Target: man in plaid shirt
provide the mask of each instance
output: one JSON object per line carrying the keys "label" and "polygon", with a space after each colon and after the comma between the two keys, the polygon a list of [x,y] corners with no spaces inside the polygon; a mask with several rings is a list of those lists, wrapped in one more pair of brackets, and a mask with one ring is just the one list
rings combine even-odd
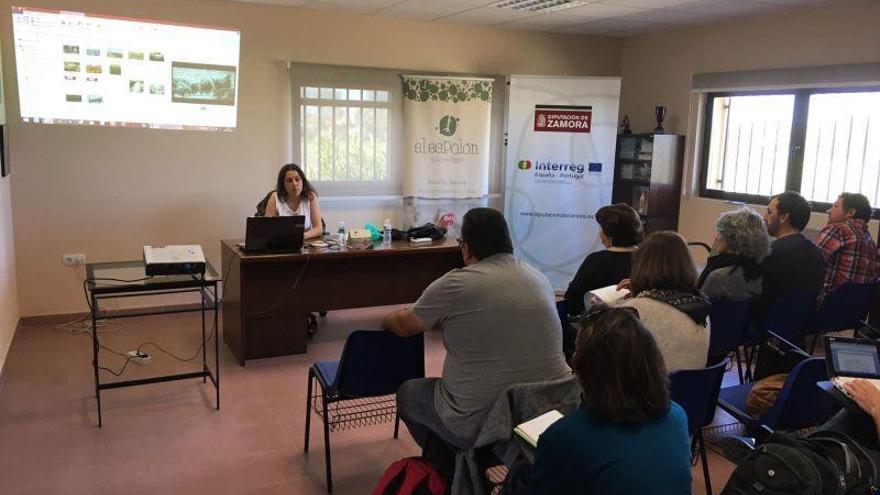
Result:
{"label": "man in plaid shirt", "polygon": [[846,283],[870,283],[878,277],[878,252],[877,247],[868,230],[867,223],[870,219],[872,211],[869,201],[864,195],[856,193],[842,193],[828,211],[828,223],[821,231],[817,239],[817,245],[826,264],[824,283],[818,299],[819,303],[836,288]]}

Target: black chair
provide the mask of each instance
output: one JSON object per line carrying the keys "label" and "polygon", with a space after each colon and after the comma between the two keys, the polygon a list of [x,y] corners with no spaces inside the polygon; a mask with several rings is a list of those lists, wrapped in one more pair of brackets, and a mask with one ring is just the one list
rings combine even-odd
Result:
{"label": "black chair", "polygon": [[808,321],[806,333],[814,336],[811,346],[810,353],[814,351],[817,342],[824,333],[850,329],[859,330],[863,325],[871,306],[877,286],[876,282],[864,284],[847,283],[837,288],[826,297],[821,305]]}
{"label": "black chair", "polygon": [[746,411],[747,396],[756,383],[750,382],[735,386],[722,388],[719,394],[718,405],[736,419],[745,425],[752,435],[760,439],[775,430],[794,431],[818,425],[828,419],[836,408],[832,398],[817,386],[817,382],[829,380],[824,358],[814,358],[792,343],[771,333],[775,340],[786,348],[787,355],[799,360],[790,372],[773,406],[762,416],[753,416]]}
{"label": "black chair", "polygon": [[746,368],[744,374],[747,381],[752,379],[752,366],[760,350],[760,346],[767,338],[770,333],[780,336],[788,342],[795,343],[799,347],[803,348],[803,341],[804,329],[811,314],[816,295],[817,294],[799,289],[795,289],[771,303],[763,319],[753,324],[747,331],[743,341],[745,353]]}
{"label": "black chair", "polygon": [[[315,412],[323,421],[327,491],[332,492],[330,445],[330,432],[391,421],[395,422],[394,439],[398,437],[399,419],[394,395],[404,381],[424,377],[424,335],[403,338],[386,331],[356,330],[347,337],[340,359],[336,361],[316,361],[309,370],[306,409],[304,452],[308,452],[309,447],[311,411]],[[320,392],[314,389],[315,381],[320,387]]]}
{"label": "black chair", "polygon": [[671,399],[683,408],[688,418],[688,431],[692,438],[692,456],[700,455],[707,495],[712,495],[709,470],[705,444],[702,433],[702,428],[711,424],[714,418],[716,405],[725,370],[728,362],[725,358],[718,363],[705,369],[681,370],[669,375]]}
{"label": "black chair", "polygon": [[559,319],[560,319],[562,330],[562,346],[566,361],[570,362],[572,356],[575,348],[577,333],[577,329],[570,325],[568,310],[568,305],[567,301],[563,299],[556,302],[556,307]]}
{"label": "black chair", "polygon": [[265,216],[265,212],[267,207],[268,201],[275,190],[273,189],[268,192],[257,204],[255,208],[255,212],[252,216],[259,217]]}
{"label": "black chair", "polygon": [[743,384],[744,378],[742,363],[742,358],[739,348],[743,340],[748,324],[748,320],[753,299],[737,300],[722,300],[712,302],[709,313],[710,329],[710,337],[707,366],[711,366],[723,360],[732,353],[735,355],[739,381]]}
{"label": "black chair", "polygon": [[695,241],[690,241],[692,242],[687,242],[687,246],[692,247],[700,247],[704,249],[707,253],[711,253],[711,247],[707,243]]}

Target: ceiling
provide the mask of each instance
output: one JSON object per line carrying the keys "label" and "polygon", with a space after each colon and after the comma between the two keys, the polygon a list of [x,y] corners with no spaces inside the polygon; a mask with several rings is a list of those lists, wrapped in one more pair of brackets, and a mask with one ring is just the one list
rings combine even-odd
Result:
{"label": "ceiling", "polygon": [[810,8],[818,5],[843,0],[587,0],[589,4],[556,12],[542,13],[518,11],[494,7],[498,0],[232,0],[241,2],[280,5],[313,9],[338,11],[353,14],[390,17],[430,21],[488,26],[559,33],[589,34],[622,38],[647,33],[669,30],[726,19],[764,14],[768,12]]}

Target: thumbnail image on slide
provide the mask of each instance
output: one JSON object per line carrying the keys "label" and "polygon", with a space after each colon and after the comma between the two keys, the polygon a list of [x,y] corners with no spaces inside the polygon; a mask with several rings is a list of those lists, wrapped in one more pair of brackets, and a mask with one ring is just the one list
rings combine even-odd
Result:
{"label": "thumbnail image on slide", "polygon": [[235,104],[235,95],[236,67],[230,66],[178,62],[172,62],[172,102],[179,103],[190,103],[231,106]]}

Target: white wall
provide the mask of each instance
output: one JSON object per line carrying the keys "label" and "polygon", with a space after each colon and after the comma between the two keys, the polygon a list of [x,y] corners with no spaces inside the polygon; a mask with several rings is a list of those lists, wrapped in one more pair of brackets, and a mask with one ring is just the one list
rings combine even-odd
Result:
{"label": "white wall", "polygon": [[8,176],[0,179],[0,370],[2,370],[20,316],[17,286],[17,281],[14,254],[14,242],[12,226],[12,207],[10,181]]}
{"label": "white wall", "polygon": [[[685,188],[680,217],[679,231],[690,240],[712,240],[714,223],[720,213],[736,206],[716,200],[697,197],[695,175],[698,171],[693,159],[696,137],[689,123],[692,107],[690,92],[692,75],[698,73],[871,62],[880,62],[880,35],[877,30],[880,19],[880,3],[875,0],[826,2],[814,7],[807,3],[797,11],[771,14],[632,38],[624,40],[621,66],[622,80],[621,115],[629,114],[635,131],[649,131],[655,127],[654,105],[667,105],[668,117],[664,126],[667,131],[686,134],[688,154],[685,170],[685,182],[691,186]],[[826,214],[813,214],[810,226],[822,226],[826,221]]]}
{"label": "white wall", "polygon": [[[288,119],[289,97],[285,61],[471,74],[562,74],[608,76],[619,75],[620,40],[597,37],[553,34],[350,15],[339,13],[211,0],[31,0],[26,6],[52,8],[240,28],[242,35],[238,128],[231,134],[27,124],[20,123],[13,59],[10,6],[22,4],[16,0],[0,0],[0,22],[11,137],[14,242],[21,314],[28,316],[86,311],[81,289],[82,271],[61,266],[62,253],[85,253],[90,261],[139,259],[143,244],[199,243],[219,271],[219,238],[242,238],[245,218],[272,185],[278,168],[290,155]],[[331,227],[340,218],[352,223],[380,222],[386,217],[397,219],[401,208],[392,201],[328,200],[321,204]]]}

